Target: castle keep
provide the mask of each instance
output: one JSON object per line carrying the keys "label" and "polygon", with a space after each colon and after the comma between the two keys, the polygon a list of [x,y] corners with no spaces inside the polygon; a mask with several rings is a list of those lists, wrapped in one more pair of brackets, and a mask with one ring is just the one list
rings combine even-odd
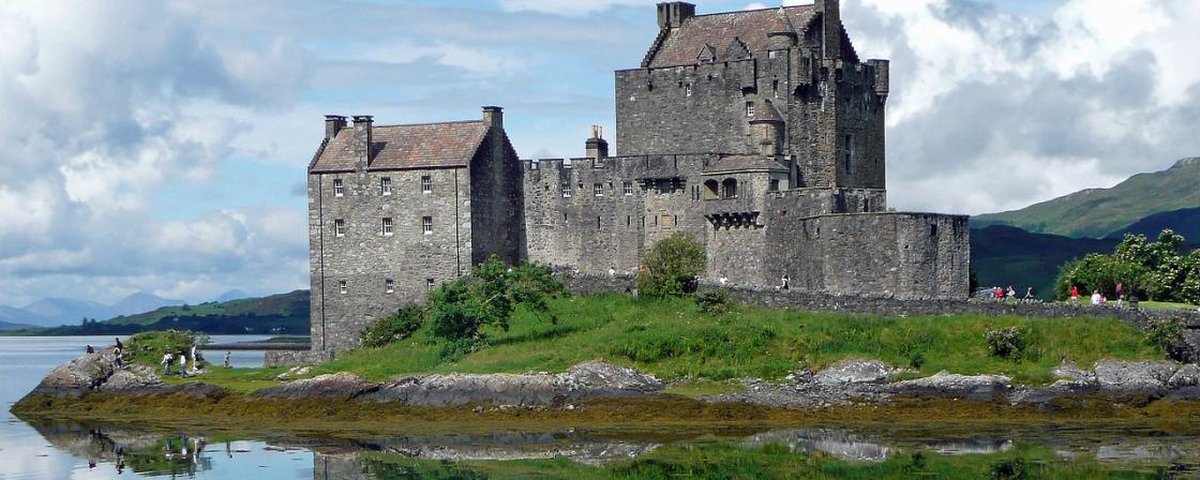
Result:
{"label": "castle keep", "polygon": [[831,294],[923,299],[965,299],[968,290],[969,232],[966,216],[888,211],[885,186],[884,117],[890,64],[885,60],[860,60],[840,21],[838,0],[818,0],[812,5],[701,15],[687,2],[658,4],[658,34],[638,68],[616,72],[616,143],[613,151],[597,126],[585,144],[586,157],[569,159],[519,160],[505,133],[501,108],[484,106],[481,120],[417,125],[375,126],[371,116],[326,116],[325,137],[308,168],[313,349],[338,352],[356,345],[359,331],[373,319],[393,312],[404,303],[419,300],[440,282],[468,274],[471,267],[494,253],[509,262],[527,260],[600,275],[637,273],[644,252],[674,232],[686,232],[704,244],[709,262],[703,281],[762,288],[776,287],[788,275],[792,289]]}

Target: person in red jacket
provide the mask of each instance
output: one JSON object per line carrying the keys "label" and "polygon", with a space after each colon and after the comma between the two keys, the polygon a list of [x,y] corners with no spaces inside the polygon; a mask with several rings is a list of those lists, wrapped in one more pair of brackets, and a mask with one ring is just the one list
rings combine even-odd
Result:
{"label": "person in red jacket", "polygon": [[1070,292],[1071,300],[1072,303],[1078,305],[1079,301],[1079,291],[1077,286],[1073,285]]}

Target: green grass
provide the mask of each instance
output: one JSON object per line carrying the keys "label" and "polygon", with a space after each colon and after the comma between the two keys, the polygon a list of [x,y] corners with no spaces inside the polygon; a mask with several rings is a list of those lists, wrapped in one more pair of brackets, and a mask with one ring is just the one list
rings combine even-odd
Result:
{"label": "green grass", "polygon": [[1162,310],[1166,311],[1177,310],[1185,310],[1195,312],[1199,307],[1196,305],[1182,303],[1147,301],[1139,301],[1139,307],[1151,310]]}
{"label": "green grass", "polygon": [[[668,380],[705,380],[717,382],[744,377],[776,379],[806,367],[818,370],[845,358],[878,359],[900,367],[915,367],[924,375],[944,370],[964,374],[993,373],[1011,375],[1017,383],[1038,384],[1054,381],[1050,371],[1066,359],[1087,367],[1100,358],[1131,360],[1164,358],[1163,352],[1145,342],[1143,335],[1134,327],[1113,319],[1033,319],[966,315],[906,318],[802,312],[741,307],[719,316],[700,315],[690,299],[643,301],[616,294],[553,300],[551,308],[559,319],[555,325],[519,311],[507,331],[489,331],[490,346],[458,358],[443,359],[438,345],[422,330],[409,339],[381,348],[350,351],[337,360],[317,367],[313,374],[352,371],[374,381],[402,375],[430,373],[560,372],[582,361],[602,360],[636,368]],[[1030,348],[1019,363],[989,356],[984,337],[986,330],[1014,326],[1028,331]]]}
{"label": "green grass", "polygon": [[771,444],[759,447],[745,447],[730,443],[697,444],[665,446],[646,453],[633,460],[623,460],[601,467],[579,464],[565,458],[543,460],[439,462],[378,453],[363,454],[363,470],[382,478],[571,478],[580,480],[601,479],[657,479],[680,478],[713,479],[746,478],[779,479],[900,479],[923,478],[954,479],[1142,479],[1165,478],[1165,467],[1104,466],[1092,458],[1060,459],[1051,448],[1021,445],[1007,452],[983,455],[944,455],[933,453],[894,453],[884,462],[849,462],[820,453],[805,453],[781,444]]}

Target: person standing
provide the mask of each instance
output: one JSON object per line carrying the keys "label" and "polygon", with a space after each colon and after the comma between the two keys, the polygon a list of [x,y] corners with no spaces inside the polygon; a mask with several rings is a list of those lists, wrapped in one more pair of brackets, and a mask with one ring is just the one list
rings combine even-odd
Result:
{"label": "person standing", "polygon": [[1123,306],[1124,296],[1123,282],[1118,282],[1115,287],[1115,291],[1117,302],[1118,307]]}
{"label": "person standing", "polygon": [[224,357],[224,368],[231,368],[230,358],[231,356],[231,352],[227,351]]}
{"label": "person standing", "polygon": [[1091,302],[1093,306],[1097,306],[1101,305],[1101,295],[1098,290],[1094,290],[1092,295],[1091,298]]}
{"label": "person standing", "polygon": [[171,365],[174,359],[171,352],[166,352],[163,356],[160,362],[164,369],[164,375],[169,375]]}
{"label": "person standing", "polygon": [[123,350],[122,349],[122,345],[118,343],[113,349],[113,364],[115,368],[120,368],[123,366],[122,361]]}
{"label": "person standing", "polygon": [[1015,300],[1016,292],[1012,285],[1009,285],[1006,291],[1007,301],[1011,302]]}
{"label": "person standing", "polygon": [[1032,303],[1033,301],[1033,290],[1032,286],[1027,287],[1027,291],[1022,300],[1026,303]]}
{"label": "person standing", "polygon": [[790,289],[790,277],[786,274],[784,274],[781,279],[781,289],[786,291]]}
{"label": "person standing", "polygon": [[178,358],[179,360],[179,374],[184,377],[188,376],[187,375],[187,357],[185,352],[181,351]]}
{"label": "person standing", "polygon": [[1079,298],[1080,294],[1077,285],[1072,285],[1070,292],[1071,302],[1076,305],[1080,304],[1079,303]]}

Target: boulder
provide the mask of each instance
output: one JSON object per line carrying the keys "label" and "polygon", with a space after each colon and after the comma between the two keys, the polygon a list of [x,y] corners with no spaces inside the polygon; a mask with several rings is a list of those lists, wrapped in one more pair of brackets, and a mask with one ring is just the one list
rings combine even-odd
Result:
{"label": "boulder", "polygon": [[815,381],[824,386],[834,386],[850,384],[875,384],[884,383],[893,371],[892,367],[878,360],[842,360],[817,373],[814,377]]}
{"label": "boulder", "polygon": [[1057,377],[1068,380],[1077,381],[1095,381],[1095,376],[1094,372],[1086,371],[1082,369],[1072,362],[1064,362],[1051,372]]}
{"label": "boulder", "polygon": [[655,392],[663,389],[666,384],[652,375],[641,373],[634,369],[617,366],[603,362],[592,361],[576,365],[569,369],[565,374],[559,375],[561,381],[581,384],[588,388],[609,391],[648,392]]}
{"label": "boulder", "polygon": [[98,388],[113,374],[114,368],[110,358],[101,353],[91,353],[82,355],[53,369],[35,388],[29,395],[48,395],[58,397],[78,397],[91,390]]}
{"label": "boulder", "polygon": [[261,390],[252,395],[257,398],[298,400],[302,399],[333,399],[348,400],[379,390],[379,385],[367,382],[354,374],[346,372],[322,375],[309,379],[296,380],[282,385]]}
{"label": "boulder", "polygon": [[1136,362],[1105,360],[1099,360],[1095,366],[1096,380],[1102,392],[1116,396],[1143,396],[1149,398],[1158,398],[1164,396],[1167,390],[1167,383],[1178,368],[1178,364],[1167,361],[1144,361]]}
{"label": "boulder", "polygon": [[1055,408],[1072,406],[1086,401],[1087,397],[1093,395],[1099,391],[1098,385],[1092,381],[1082,380],[1060,380],[1048,386],[1039,388],[1020,389],[1009,395],[1009,402],[1014,405],[1030,405],[1042,408]]}
{"label": "boulder", "polygon": [[100,387],[100,390],[114,392],[137,392],[144,391],[152,387],[156,387],[162,384],[162,380],[156,373],[154,368],[142,365],[132,365],[128,367],[116,370]]}
{"label": "boulder", "polygon": [[901,396],[944,398],[963,398],[979,401],[990,401],[1002,398],[1006,395],[1011,387],[1011,380],[1008,376],[992,375],[977,375],[971,376],[956,374],[951,374],[945,371],[941,371],[933,376],[894,383],[889,386],[893,394]]}
{"label": "boulder", "polygon": [[1191,402],[1200,401],[1200,386],[1186,386],[1173,390],[1164,397],[1163,400],[1169,402]]}
{"label": "boulder", "polygon": [[666,385],[654,376],[640,373],[635,370],[600,362],[587,362],[575,366],[564,373],[554,375],[543,373],[517,375],[513,374],[453,374],[410,377],[387,383],[367,398],[382,402],[399,402],[407,405],[437,407],[473,405],[562,406],[582,399],[639,396],[662,390]]}
{"label": "boulder", "polygon": [[1200,366],[1193,364],[1186,364],[1181,366],[1167,381],[1167,387],[1171,389],[1200,386]]}

